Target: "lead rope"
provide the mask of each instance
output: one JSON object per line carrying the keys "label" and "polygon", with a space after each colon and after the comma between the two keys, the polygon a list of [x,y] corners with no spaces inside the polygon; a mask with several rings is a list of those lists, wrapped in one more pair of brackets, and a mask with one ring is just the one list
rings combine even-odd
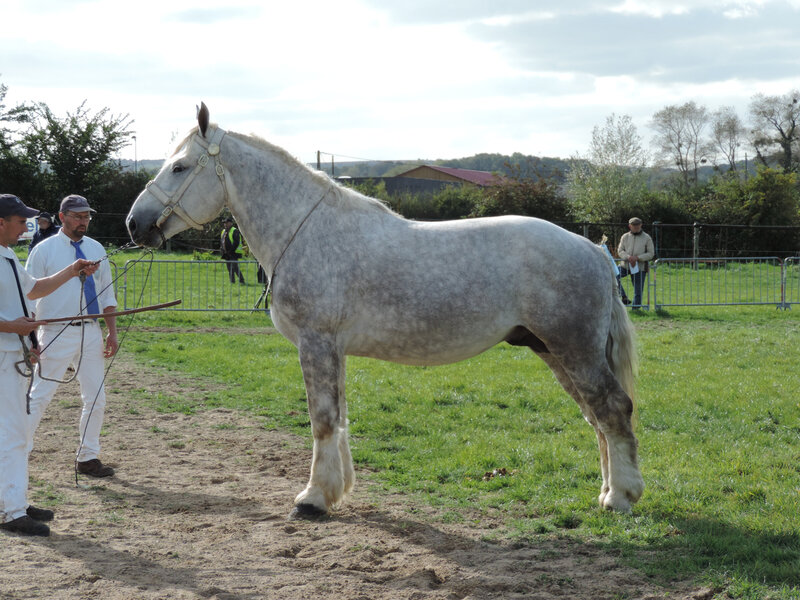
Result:
{"label": "lead rope", "polygon": [[[76,487],[82,487],[87,488],[79,483],[78,458],[83,447],[88,429],[96,403],[99,397],[100,392],[104,389],[105,382],[109,372],[120,350],[130,328],[135,318],[135,314],[125,327],[118,342],[117,352],[110,359],[89,410],[85,425],[81,437],[78,449],[75,456],[74,469]],[[147,282],[151,273],[154,257],[153,249],[145,249],[141,257],[131,262],[129,266],[112,281],[111,285],[137,263],[144,259],[146,255],[149,255],[150,259],[139,296],[135,304],[134,308],[138,308],[138,305],[142,302]]]}
{"label": "lead rope", "polygon": [[[37,361],[37,368],[39,377],[43,380],[54,382],[60,384],[68,384],[76,379],[82,361],[84,352],[85,332],[84,320],[80,320],[81,333],[78,362],[73,368],[73,375],[62,380],[44,376],[42,372],[42,364],[41,360]],[[39,351],[42,353],[65,331],[67,327],[72,325],[72,322],[68,322],[48,344]],[[82,272],[79,277],[81,282],[80,298],[84,299],[84,291],[86,278],[86,274]],[[79,308],[79,315],[87,308],[82,305],[83,301],[82,299]],[[33,383],[33,376],[29,384],[29,391],[32,387]]]}
{"label": "lead rope", "polygon": [[265,310],[267,307],[267,300],[278,265],[286,252],[303,226],[307,220],[328,194],[331,188],[328,188],[302,220],[286,244],[272,268],[266,284],[262,293],[250,314],[257,309],[262,301],[265,301]]}
{"label": "lead rope", "polygon": [[[33,372],[38,369],[38,374],[41,379],[61,384],[68,384],[75,380],[82,362],[85,337],[85,327],[84,320],[80,320],[81,338],[78,364],[74,366],[73,375],[64,380],[43,376],[42,371],[42,363],[39,358],[34,365],[30,360],[31,352],[22,341],[24,357],[23,361],[31,374],[24,373],[17,367],[17,371],[24,376],[30,378],[27,395],[28,404],[30,400],[30,393],[33,383]],[[139,246],[130,242],[106,254],[96,262],[99,263],[118,253]],[[80,315],[87,307],[83,305],[86,274],[82,272],[79,277],[81,282],[79,311]],[[62,328],[44,348],[40,349],[40,355],[65,332],[67,327],[72,326],[75,321],[69,321]],[[117,281],[122,276],[129,270],[125,269],[106,286],[96,293],[96,298]]]}

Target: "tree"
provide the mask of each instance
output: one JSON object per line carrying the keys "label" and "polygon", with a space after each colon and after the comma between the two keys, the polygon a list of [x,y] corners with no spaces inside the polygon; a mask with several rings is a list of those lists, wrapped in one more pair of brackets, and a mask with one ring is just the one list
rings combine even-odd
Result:
{"label": "tree", "polygon": [[721,107],[713,113],[711,124],[711,136],[714,147],[720,151],[728,165],[729,171],[737,171],[736,163],[738,150],[745,135],[745,128],[741,120],[733,107]]}
{"label": "tree", "polygon": [[22,105],[7,110],[4,102],[8,87],[0,83],[0,193],[12,193],[28,201],[33,201],[40,197],[42,190],[39,166],[38,161],[32,159],[19,148],[15,142],[16,130],[20,125],[29,121],[30,107]]}
{"label": "tree", "polygon": [[129,143],[131,133],[130,128],[132,123],[128,115],[120,116],[109,115],[107,107],[92,115],[83,102],[74,113],[68,113],[64,119],[55,116],[45,103],[34,104],[30,122],[30,131],[23,136],[22,143],[28,156],[37,158],[46,167],[43,172],[48,198],[59,198],[71,193],[84,195],[96,202],[102,197],[109,184],[121,171],[121,166],[112,156]]}
{"label": "tree", "polygon": [[617,117],[613,114],[606,119],[604,128],[596,125],[593,129],[588,158],[573,157],[567,177],[567,186],[571,212],[578,220],[592,222],[611,222],[613,217],[637,202],[646,189],[645,169],[648,158],[642,147],[640,136],[630,116]]}
{"label": "tree", "polygon": [[4,123],[23,123],[27,121],[30,108],[24,105],[18,106],[6,111],[5,99],[8,89],[6,85],[0,83],[0,147],[6,148],[11,145],[12,137],[12,132]]}
{"label": "tree", "polygon": [[746,225],[762,225],[783,226],[800,224],[798,209],[800,205],[800,192],[797,188],[797,174],[787,173],[779,169],[760,167],[756,176],[743,180],[736,178],[716,177],[711,180],[700,195],[689,204],[697,219],[711,223]]}
{"label": "tree", "polygon": [[680,106],[676,105],[667,106],[654,115],[651,125],[657,133],[653,140],[658,149],[658,153],[666,165],[677,167],[685,187],[697,184],[699,167],[712,152],[712,148],[704,141],[703,132],[710,120],[706,106],[698,106],[693,100]]}
{"label": "tree", "polygon": [[511,174],[486,189],[478,196],[473,210],[470,216],[476,217],[506,215],[518,215],[531,216],[553,221],[565,221],[568,217],[568,204],[566,198],[561,194],[559,182],[560,173],[544,173],[538,161],[532,160],[524,164],[506,164],[505,169]]}
{"label": "tree", "polygon": [[800,102],[800,91],[795,89],[782,96],[767,96],[763,94],[756,94],[753,98],[750,105],[750,113],[753,120],[752,143],[756,151],[757,157],[763,166],[768,166],[770,152],[778,151],[780,156],[777,163],[787,172],[800,172]]}

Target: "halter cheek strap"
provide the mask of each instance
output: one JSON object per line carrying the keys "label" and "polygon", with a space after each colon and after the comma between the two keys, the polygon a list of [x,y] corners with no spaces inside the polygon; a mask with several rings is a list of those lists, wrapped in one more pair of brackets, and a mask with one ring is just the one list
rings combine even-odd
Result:
{"label": "halter cheek strap", "polygon": [[154,226],[159,230],[165,221],[174,213],[193,229],[203,230],[203,225],[197,222],[192,218],[181,204],[182,197],[195,178],[207,165],[210,158],[214,158],[216,173],[222,186],[226,205],[228,201],[228,193],[223,166],[220,161],[220,145],[225,135],[225,131],[217,128],[209,142],[197,135],[193,138],[196,143],[206,150],[198,159],[197,164],[194,169],[178,189],[171,197],[152,180],[146,185],[146,189],[165,206]]}

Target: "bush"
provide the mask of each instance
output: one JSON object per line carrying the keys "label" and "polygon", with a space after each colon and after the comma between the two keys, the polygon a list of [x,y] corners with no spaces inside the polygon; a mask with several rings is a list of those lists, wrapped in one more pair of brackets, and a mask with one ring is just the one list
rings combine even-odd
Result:
{"label": "bush", "polygon": [[562,195],[557,178],[560,174],[554,173],[548,176],[522,177],[520,165],[509,166],[512,175],[487,189],[473,211],[471,216],[521,215],[536,217],[555,222],[568,220],[569,208],[566,198]]}

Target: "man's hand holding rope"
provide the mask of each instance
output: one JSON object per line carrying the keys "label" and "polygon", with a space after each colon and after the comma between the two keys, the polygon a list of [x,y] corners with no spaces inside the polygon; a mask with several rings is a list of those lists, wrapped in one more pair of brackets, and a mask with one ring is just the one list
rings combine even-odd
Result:
{"label": "man's hand holding rope", "polygon": [[41,326],[47,323],[31,317],[21,316],[16,319],[8,321],[3,321],[0,327],[0,331],[26,336]]}
{"label": "man's hand holding rope", "polygon": [[87,277],[93,275],[97,270],[101,261],[91,261],[84,259],[77,259],[71,266],[74,276],[78,276],[82,273],[86,275]]}
{"label": "man's hand holding rope", "polygon": [[[22,339],[32,333],[40,326],[46,324],[46,322],[37,320],[31,317],[23,316],[10,321],[3,321],[0,325],[0,331],[11,333],[16,333]],[[23,343],[23,347],[27,353],[25,359],[32,365],[37,362],[40,354],[39,349],[34,347],[29,348]]]}
{"label": "man's hand holding rope", "polygon": [[73,277],[78,276],[82,273],[89,277],[97,271],[99,265],[99,261],[91,261],[84,259],[77,259],[75,262],[56,273],[50,276],[37,279],[35,285],[27,295],[28,299],[33,300],[46,296],[68,280]]}

